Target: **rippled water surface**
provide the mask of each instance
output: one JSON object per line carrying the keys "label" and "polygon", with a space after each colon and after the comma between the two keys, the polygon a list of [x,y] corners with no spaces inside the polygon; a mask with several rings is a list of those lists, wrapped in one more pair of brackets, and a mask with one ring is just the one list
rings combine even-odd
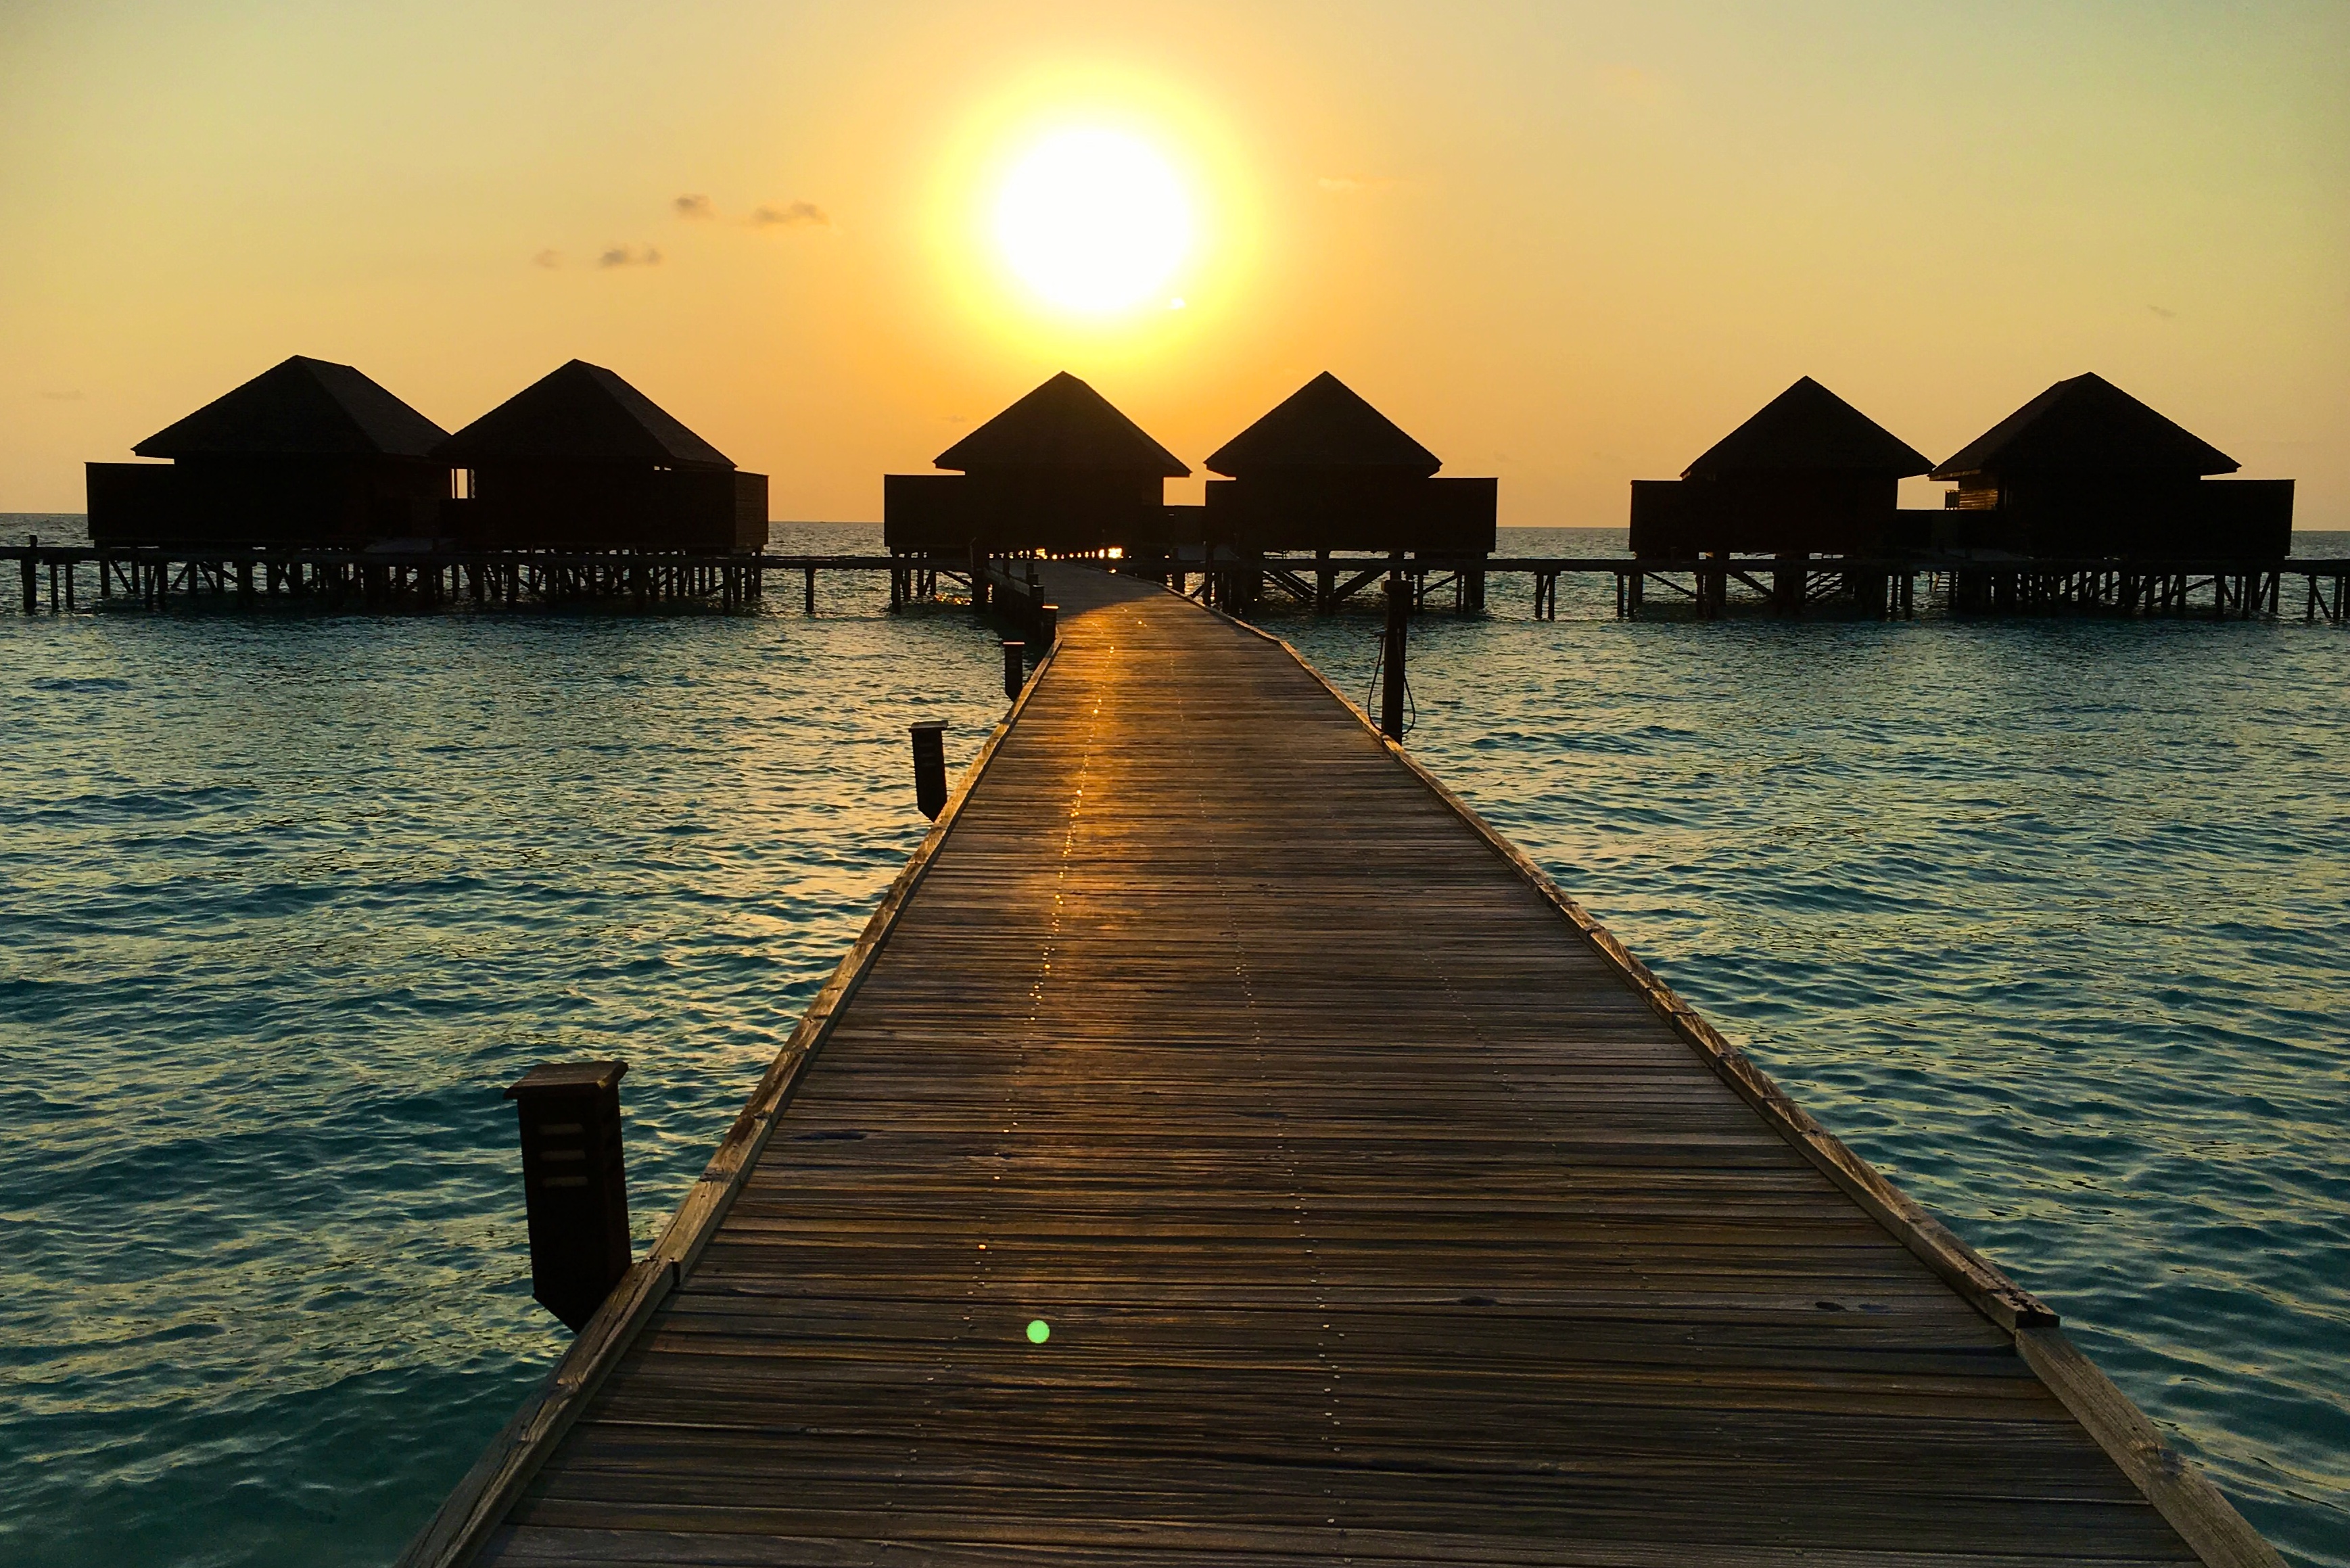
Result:
{"label": "rippled water surface", "polygon": [[[879,587],[825,581],[825,616],[801,618],[795,589],[762,616],[2,614],[0,861],[0,1558],[26,1564],[374,1563],[387,1561],[557,1355],[567,1336],[530,1303],[505,1083],[545,1056],[623,1055],[638,1236],[656,1230],[922,827],[909,800],[903,724],[944,716],[958,766],[1001,711],[993,648],[960,611],[884,614]],[[2055,1305],[2093,1355],[2299,1561],[2350,1566],[2350,1161],[2345,1154],[2350,630],[2324,626],[2095,621],[1617,623],[1570,589],[1558,623],[1527,621],[1523,583],[1497,578],[1490,618],[1415,624],[1416,749],[1833,1127]],[[1267,616],[1348,691],[1369,680],[1373,620]],[[1621,538],[1525,535],[1506,552],[1599,551]],[[76,522],[10,520],[5,531],[71,536]],[[869,545],[869,536],[807,532],[794,543]]]}

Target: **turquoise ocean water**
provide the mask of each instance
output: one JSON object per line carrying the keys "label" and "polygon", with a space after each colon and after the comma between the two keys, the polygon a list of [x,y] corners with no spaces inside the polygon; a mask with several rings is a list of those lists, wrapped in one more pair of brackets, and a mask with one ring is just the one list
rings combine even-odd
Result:
{"label": "turquoise ocean water", "polygon": [[[1002,709],[993,646],[959,610],[887,615],[880,588],[827,580],[816,620],[784,594],[762,616],[0,614],[0,1560],[28,1564],[384,1563],[559,1354],[567,1335],[529,1301],[511,1114],[497,1091],[539,1058],[622,1055],[637,1234],[655,1231],[922,828],[906,776],[904,724],[942,716],[960,767]],[[2056,1306],[2082,1343],[2295,1561],[2350,1568],[2350,1028],[2347,629],[2289,622],[1613,622],[1596,592],[1563,591],[1560,622],[1531,622],[1523,582],[1498,578],[1489,617],[1414,626],[1415,749],[1837,1131]],[[1267,615],[1345,690],[1363,691],[1377,635],[1368,608],[1330,618]],[[1605,552],[1620,535],[1512,531],[1505,552]],[[79,520],[8,518],[0,532],[73,538]],[[869,547],[870,531],[806,529],[788,544]],[[2350,554],[2340,535],[2303,539],[2303,553]]]}

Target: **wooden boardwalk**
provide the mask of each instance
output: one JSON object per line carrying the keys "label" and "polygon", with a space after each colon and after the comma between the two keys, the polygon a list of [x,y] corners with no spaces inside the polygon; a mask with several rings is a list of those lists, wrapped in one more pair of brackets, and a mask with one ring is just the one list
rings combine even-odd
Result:
{"label": "wooden boardwalk", "polygon": [[1153,587],[1061,570],[1062,642],[768,1077],[679,1218],[410,1552],[411,1563],[832,1564],[1441,1563],[1965,1565],[2279,1561],[2064,1338],[2053,1317],[1825,1135],[1279,645]]}

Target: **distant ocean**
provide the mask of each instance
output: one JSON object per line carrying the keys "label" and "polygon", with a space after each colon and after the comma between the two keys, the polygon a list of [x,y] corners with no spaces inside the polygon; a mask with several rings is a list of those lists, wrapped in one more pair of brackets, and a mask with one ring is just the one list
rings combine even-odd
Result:
{"label": "distant ocean", "polygon": [[[761,615],[1,613],[0,1116],[0,1560],[28,1565],[387,1563],[561,1351],[568,1336],[531,1302],[507,1082],[544,1057],[623,1056],[633,1210],[640,1242],[657,1230],[923,827],[906,775],[905,723],[942,717],[960,768],[1003,710],[993,646],[957,607],[888,614],[881,584],[826,577],[818,618],[782,594]],[[2350,1568],[2350,629],[2319,624],[2098,620],[1616,622],[1605,587],[1563,587],[1558,622],[1532,621],[1523,580],[1497,577],[1485,618],[1427,616],[1413,627],[1414,749],[1835,1130],[2061,1311],[2081,1343],[2294,1561]],[[1376,624],[1367,605],[1330,618],[1270,610],[1264,621],[1358,696],[1370,677]],[[1610,554],[1621,530],[1505,530],[1505,554]],[[780,548],[874,549],[870,527],[805,525],[779,531]],[[80,518],[0,516],[0,538],[78,539]],[[2297,555],[2350,556],[2350,534],[2298,535]]]}

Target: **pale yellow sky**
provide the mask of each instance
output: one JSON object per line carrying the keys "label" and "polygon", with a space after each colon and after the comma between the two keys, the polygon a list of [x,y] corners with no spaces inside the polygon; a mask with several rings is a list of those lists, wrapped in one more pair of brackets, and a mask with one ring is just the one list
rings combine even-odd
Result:
{"label": "pale yellow sky", "polygon": [[[971,425],[1060,368],[1087,378],[1191,464],[1317,370],[1336,370],[1464,474],[1499,473],[1504,524],[1620,524],[1629,478],[1669,475],[1796,376],[1811,373],[1938,459],[2057,378],[2095,369],[2265,474],[2300,479],[2302,525],[2350,527],[2350,5],[2086,4],[1191,5],[356,4],[140,5],[10,0],[0,26],[0,510],[80,510],[80,472],[292,352],[352,362],[452,430],[573,355],[611,366],[772,484],[778,518],[877,519],[882,472],[918,470]],[[1200,243],[1168,286],[1186,303],[1087,325],[1050,317],[1007,281],[983,220],[1006,157],[1044,128],[1107,124],[1158,145],[1197,198]]]}

